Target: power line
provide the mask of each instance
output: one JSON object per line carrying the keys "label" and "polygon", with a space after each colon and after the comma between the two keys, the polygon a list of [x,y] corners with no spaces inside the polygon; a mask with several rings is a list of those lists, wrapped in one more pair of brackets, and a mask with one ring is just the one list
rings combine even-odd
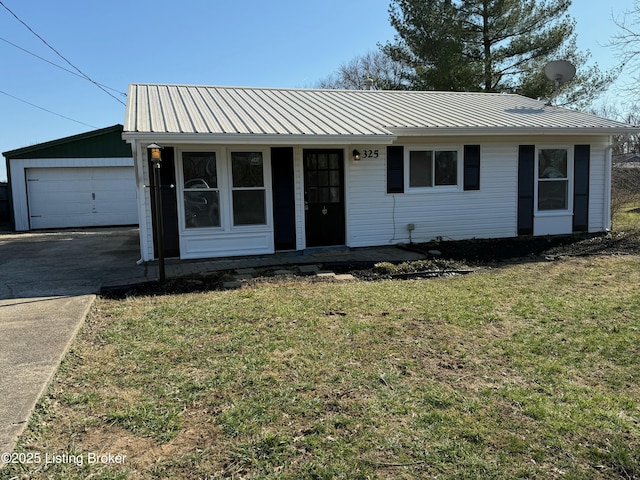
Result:
{"label": "power line", "polygon": [[0,94],[3,94],[9,97],[26,104],[49,113],[65,119],[80,124],[96,129],[101,128],[66,116],[37,105],[20,98],[10,94],[4,91],[0,90]]}
{"label": "power line", "polygon": [[[87,81],[86,77],[53,62],[30,51],[0,36],[0,40],[1,40],[14,47],[45,62],[66,72],[83,79]],[[103,84],[97,84],[104,88],[112,91],[118,93],[123,96],[126,96],[126,93],[122,92],[119,90],[110,87]]]}
{"label": "power line", "polygon": [[13,16],[48,47],[62,59],[72,67],[80,74],[89,81],[95,85],[108,95],[110,96],[123,105],[127,105],[119,99],[104,88],[98,83],[91,78],[72,63],[52,46],[42,37],[37,33],[26,23],[22,20],[0,0],[0,5],[4,8]]}

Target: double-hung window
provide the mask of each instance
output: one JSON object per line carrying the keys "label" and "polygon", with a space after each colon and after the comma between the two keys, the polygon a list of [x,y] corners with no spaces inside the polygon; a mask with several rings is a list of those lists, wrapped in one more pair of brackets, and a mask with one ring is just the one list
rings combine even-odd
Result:
{"label": "double-hung window", "polygon": [[537,207],[538,211],[568,210],[569,206],[569,161],[568,150],[564,148],[544,148],[538,150]]}
{"label": "double-hung window", "polygon": [[264,162],[262,152],[231,152],[232,185],[233,219],[234,226],[251,225],[266,225],[266,193],[264,181]]}
{"label": "double-hung window", "polygon": [[218,184],[218,177],[216,157],[215,152],[183,152],[182,157],[183,163],[185,228],[197,228],[220,227],[220,194]]}
{"label": "double-hung window", "polygon": [[446,187],[457,186],[459,182],[459,164],[458,160],[459,152],[456,150],[410,150],[409,155],[409,188],[438,187]]}

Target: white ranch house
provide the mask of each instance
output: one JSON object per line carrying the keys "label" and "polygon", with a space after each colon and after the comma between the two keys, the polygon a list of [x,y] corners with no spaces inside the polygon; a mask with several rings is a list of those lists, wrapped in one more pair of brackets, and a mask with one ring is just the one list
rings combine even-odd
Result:
{"label": "white ranch house", "polygon": [[188,259],[260,254],[328,246],[364,247],[444,239],[490,238],[606,231],[610,228],[610,184],[612,136],[636,132],[639,128],[584,113],[576,112],[517,95],[477,93],[395,91],[356,91],[133,84],[129,88],[123,138],[131,144],[136,172],[142,260],[154,259],[154,216],[151,191],[152,176],[147,146],[153,142],[162,145],[162,193],[165,255]]}

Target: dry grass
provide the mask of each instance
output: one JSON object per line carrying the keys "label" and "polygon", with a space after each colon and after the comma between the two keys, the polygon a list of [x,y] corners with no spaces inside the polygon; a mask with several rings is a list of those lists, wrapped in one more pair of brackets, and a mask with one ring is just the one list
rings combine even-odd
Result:
{"label": "dry grass", "polygon": [[105,452],[127,456],[123,465],[11,465],[0,471],[0,477],[51,478],[238,478],[321,479],[512,478],[640,478],[640,256],[619,256],[519,264],[462,277],[423,281],[352,282],[347,284],[294,281],[262,282],[241,290],[119,300],[99,299],[19,446],[18,451],[57,454]]}

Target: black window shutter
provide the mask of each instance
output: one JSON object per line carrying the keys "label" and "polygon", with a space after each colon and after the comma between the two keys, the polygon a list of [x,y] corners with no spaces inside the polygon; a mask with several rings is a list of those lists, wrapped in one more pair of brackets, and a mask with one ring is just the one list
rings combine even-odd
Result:
{"label": "black window shutter", "polygon": [[589,183],[590,161],[590,145],[575,145],[574,150],[574,204],[573,227],[573,232],[581,232],[588,231],[589,203]]}
{"label": "black window shutter", "polygon": [[480,190],[480,145],[464,145],[464,190]]}
{"label": "black window shutter", "polygon": [[404,151],[403,146],[387,146],[387,193],[404,193]]}
{"label": "black window shutter", "polygon": [[535,162],[535,145],[519,145],[518,170],[518,208],[517,227],[518,235],[528,235],[533,234],[534,202]]}

